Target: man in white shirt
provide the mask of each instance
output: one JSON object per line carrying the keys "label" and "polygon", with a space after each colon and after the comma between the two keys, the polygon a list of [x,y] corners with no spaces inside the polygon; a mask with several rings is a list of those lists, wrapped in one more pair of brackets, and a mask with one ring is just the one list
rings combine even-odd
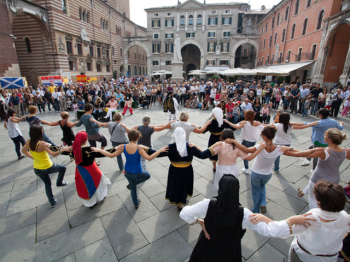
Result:
{"label": "man in white shirt", "polygon": [[302,90],[300,91],[299,108],[299,113],[302,113],[304,109],[304,105],[306,98],[309,94],[309,89],[308,89],[306,84],[305,83],[302,87]]}
{"label": "man in white shirt", "polygon": [[205,85],[203,80],[199,87],[199,99],[202,104],[204,97],[205,99]]}
{"label": "man in white shirt", "polygon": [[251,103],[250,103],[248,98],[246,98],[244,102],[241,104],[241,108],[243,112],[243,114],[248,110],[252,109],[252,107]]}

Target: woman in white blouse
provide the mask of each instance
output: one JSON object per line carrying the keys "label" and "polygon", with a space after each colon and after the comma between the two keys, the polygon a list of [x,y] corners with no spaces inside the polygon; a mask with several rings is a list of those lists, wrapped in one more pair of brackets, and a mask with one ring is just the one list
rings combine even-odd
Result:
{"label": "woman in white blouse", "polygon": [[[343,211],[346,201],[344,190],[342,186],[331,183],[325,180],[320,180],[314,185],[314,190],[318,206],[318,208],[314,208],[309,211],[310,217],[315,221],[310,221],[311,225],[307,228],[300,225],[296,225],[292,226],[292,235],[294,238],[289,253],[289,259],[285,258],[284,262],[297,262],[301,261],[314,262],[337,262],[338,252],[342,249],[343,239],[349,230],[350,219],[347,212]],[[254,219],[254,223],[264,221],[267,223],[273,222],[272,220],[260,215],[253,215]]]}
{"label": "woman in white blouse", "polygon": [[262,220],[259,216],[251,218],[253,214],[246,208],[240,206],[239,201],[239,181],[232,175],[224,175],[219,183],[219,188],[217,200],[212,200],[206,199],[192,206],[187,206],[182,209],[180,216],[183,220],[190,224],[199,223],[203,229],[200,235],[190,258],[189,262],[224,262],[241,261],[241,240],[247,228],[251,229],[264,236],[271,237],[278,237],[289,236],[292,232],[292,226],[298,224],[309,225],[309,220],[315,220],[306,216],[294,216],[282,221],[268,223],[262,222],[256,223],[255,220]]}

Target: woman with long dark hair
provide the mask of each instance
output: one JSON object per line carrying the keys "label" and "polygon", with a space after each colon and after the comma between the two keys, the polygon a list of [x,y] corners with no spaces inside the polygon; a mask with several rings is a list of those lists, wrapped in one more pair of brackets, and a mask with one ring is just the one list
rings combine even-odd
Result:
{"label": "woman with long dark hair", "polygon": [[31,125],[29,134],[30,138],[27,142],[22,149],[22,153],[29,157],[29,158],[33,159],[33,163],[34,173],[42,179],[45,185],[45,191],[52,208],[54,207],[58,201],[54,197],[52,193],[51,182],[49,175],[53,173],[58,173],[56,184],[57,187],[65,186],[69,183],[63,180],[65,174],[66,168],[65,166],[53,164],[49,156],[49,154],[53,157],[55,157],[63,153],[63,152],[70,151],[72,147],[67,147],[58,151],[54,152],[50,147],[49,143],[43,141],[43,127],[38,125]]}
{"label": "woman with long dark hair", "polygon": [[313,218],[307,218],[308,214],[290,217],[289,219],[269,223],[261,222],[254,224],[258,218],[254,217],[251,211],[241,206],[239,199],[239,182],[237,178],[232,175],[225,174],[219,182],[218,196],[214,199],[206,199],[191,206],[187,206],[181,211],[180,216],[183,220],[190,224],[199,223],[202,229],[195,247],[191,255],[189,262],[234,262],[242,260],[241,245],[241,240],[245,233],[245,229],[248,228],[255,231],[261,235],[269,237],[278,237],[289,236],[293,233],[292,228],[293,225],[300,224],[305,226],[310,224],[309,220],[316,220]]}
{"label": "woman with long dark hair", "polygon": [[[308,128],[309,127],[316,125],[316,123],[312,123],[305,125],[301,123],[296,123],[290,122],[290,116],[288,112],[282,112],[279,117],[279,123],[272,124],[271,126],[275,126],[277,130],[274,142],[275,145],[282,146],[290,146],[292,141],[291,133],[293,129],[295,130]],[[274,171],[278,172],[279,170],[280,157],[277,157],[274,164]]]}
{"label": "woman with long dark hair", "polygon": [[5,122],[4,127],[7,129],[9,137],[11,138],[15,145],[15,149],[18,157],[18,160],[22,159],[25,156],[21,155],[20,148],[20,144],[22,144],[22,148],[25,144],[25,140],[21,132],[20,128],[18,124],[19,123],[24,119],[25,119],[25,115],[21,118],[16,117],[16,112],[15,110],[10,108],[7,113],[7,114],[5,118]]}

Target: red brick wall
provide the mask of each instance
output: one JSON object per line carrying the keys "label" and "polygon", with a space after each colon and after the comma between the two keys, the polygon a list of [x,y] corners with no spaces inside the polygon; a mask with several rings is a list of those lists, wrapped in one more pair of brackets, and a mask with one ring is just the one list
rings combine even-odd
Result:
{"label": "red brick wall", "polygon": [[0,51],[0,77],[4,77],[5,72],[14,64],[18,64],[16,52],[13,47],[14,43],[14,39],[8,35],[12,34],[12,24],[11,22],[12,12],[8,10],[7,6],[6,1],[0,1],[0,42],[1,46]]}
{"label": "red brick wall", "polygon": [[[270,13],[268,19],[260,22],[259,24],[260,28],[260,34],[262,31],[262,27],[264,27],[264,32],[260,37],[258,59],[264,57],[264,66],[268,54],[271,60],[273,54],[275,53],[275,48],[274,41],[275,33],[277,33],[277,40],[276,44],[280,44],[279,53],[283,51],[283,59],[282,63],[284,63],[289,49],[294,54],[298,54],[298,49],[302,47],[304,53],[310,53],[312,50],[312,45],[317,43],[315,61],[317,58],[322,34],[322,30],[324,23],[322,23],[321,29],[316,30],[316,25],[319,14],[321,10],[324,10],[324,19],[330,16],[332,11],[336,9],[341,0],[320,0],[316,2],[311,0],[311,6],[307,8],[307,0],[300,0],[299,9],[298,14],[295,15],[295,0],[290,1],[284,6],[278,10],[278,6]],[[305,35],[301,35],[304,21],[308,17],[308,23],[306,33]],[[285,42],[281,42],[281,38],[283,29],[286,29],[286,33]],[[293,40],[291,37],[292,27],[294,23],[296,26],[295,34]],[[290,19],[285,20],[286,7],[289,7],[289,15]],[[278,12],[283,18],[277,26]],[[295,62],[295,56],[291,54],[290,62]],[[272,34],[272,46],[269,48],[269,39]],[[271,28],[273,16],[275,18],[274,29]],[[266,44],[265,49],[263,49],[263,44],[265,38]],[[260,42],[262,42],[262,51],[260,48]],[[266,21],[268,25],[266,32]]]}

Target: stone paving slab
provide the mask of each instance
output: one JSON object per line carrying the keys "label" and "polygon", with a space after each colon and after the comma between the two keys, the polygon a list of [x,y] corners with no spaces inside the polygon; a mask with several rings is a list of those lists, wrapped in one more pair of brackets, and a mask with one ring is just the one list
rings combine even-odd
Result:
{"label": "stone paving slab", "polygon": [[3,218],[0,221],[0,236],[17,230],[31,225],[35,224],[37,219],[36,212],[36,208],[35,208],[28,210],[21,213],[18,213],[14,215]]}
{"label": "stone paving slab", "polygon": [[101,222],[100,219],[96,219],[95,221],[89,222],[70,230],[61,233],[43,241],[37,243],[36,248],[36,261],[54,261],[66,256],[82,248],[98,241],[106,237],[106,234]]}
{"label": "stone paving slab", "polygon": [[85,247],[75,252],[76,261],[79,262],[93,261],[100,262],[118,262],[118,261],[113,250],[108,238],[105,238]]}
{"label": "stone paving slab", "polygon": [[142,233],[137,225],[128,212],[125,208],[124,208],[117,211],[102,217],[101,220],[108,237],[114,250],[116,255],[119,259],[123,258],[141,248],[149,244],[149,243],[145,237]]}

